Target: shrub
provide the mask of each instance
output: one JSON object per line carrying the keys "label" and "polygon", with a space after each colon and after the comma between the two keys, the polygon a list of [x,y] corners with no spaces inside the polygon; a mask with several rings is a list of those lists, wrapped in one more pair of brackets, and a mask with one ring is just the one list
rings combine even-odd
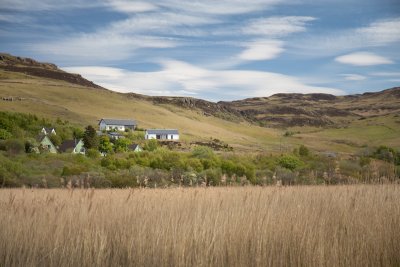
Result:
{"label": "shrub", "polygon": [[203,166],[201,161],[199,159],[195,158],[190,158],[185,161],[185,169],[188,171],[192,171],[201,172],[203,170]]}
{"label": "shrub", "polygon": [[22,140],[18,139],[8,139],[10,140],[6,140],[5,144],[6,148],[7,151],[12,154],[19,154],[25,152],[25,144]]}
{"label": "shrub", "polygon": [[194,148],[192,152],[192,157],[198,158],[201,159],[212,159],[216,156],[215,155],[212,149],[208,147],[204,146],[198,146]]}
{"label": "shrub", "polygon": [[220,184],[221,182],[222,173],[220,169],[215,169],[208,169],[202,172],[200,175],[203,179],[207,186],[215,186]]}
{"label": "shrub", "polygon": [[278,162],[280,166],[290,170],[294,170],[301,166],[302,165],[302,161],[300,159],[293,155],[283,155],[285,156],[281,156]]}
{"label": "shrub", "polygon": [[86,156],[90,158],[95,159],[99,157],[100,155],[99,151],[96,149],[88,149],[86,152]]}
{"label": "shrub", "polygon": [[305,145],[301,145],[299,148],[299,155],[303,157],[306,157],[310,155],[310,151],[309,150]]}
{"label": "shrub", "polygon": [[6,130],[4,129],[0,129],[0,140],[4,140],[12,138],[12,134]]}
{"label": "shrub", "polygon": [[148,140],[145,144],[143,148],[145,149],[143,150],[151,151],[155,151],[159,146],[159,144],[157,140],[155,139],[152,139]]}

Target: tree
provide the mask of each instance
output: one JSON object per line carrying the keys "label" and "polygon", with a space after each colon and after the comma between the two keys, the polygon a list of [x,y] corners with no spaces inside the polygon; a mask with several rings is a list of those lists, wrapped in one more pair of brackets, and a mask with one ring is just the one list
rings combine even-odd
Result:
{"label": "tree", "polygon": [[113,150],[113,145],[110,141],[109,137],[107,136],[101,136],[99,144],[99,151],[107,154],[112,152]]}
{"label": "tree", "polygon": [[83,138],[84,134],[85,133],[81,130],[83,129],[78,128],[74,128],[73,131],[73,138],[75,139],[79,139]]}
{"label": "tree", "polygon": [[115,141],[115,152],[124,152],[128,151],[128,147],[131,143],[129,139],[125,138],[120,138]]}
{"label": "tree", "polygon": [[86,127],[85,130],[83,138],[84,146],[87,149],[97,149],[99,145],[99,139],[97,135],[97,133],[93,126],[90,125]]}

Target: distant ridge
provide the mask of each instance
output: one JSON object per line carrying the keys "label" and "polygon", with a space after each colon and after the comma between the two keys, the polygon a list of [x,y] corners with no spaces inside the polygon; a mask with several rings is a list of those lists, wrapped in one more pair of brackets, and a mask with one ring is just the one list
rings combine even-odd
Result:
{"label": "distant ridge", "polygon": [[30,58],[17,57],[6,53],[0,53],[0,69],[7,71],[18,72],[33,76],[53,79],[65,81],[70,83],[93,88],[100,89],[104,89],[104,88],[92,82],[85,79],[79,74],[73,74],[60,70],[55,64],[49,63],[44,63],[36,61]]}
{"label": "distant ridge", "polygon": [[[149,102],[156,106],[165,106],[170,105],[189,110],[196,110],[206,117],[211,116],[234,122],[246,121],[260,126],[281,128],[298,126],[329,127],[336,127],[340,125],[345,125],[352,121],[371,117],[391,115],[400,116],[400,86],[381,91],[342,96],[319,93],[304,94],[296,93],[280,93],[267,97],[256,97],[233,101],[223,101],[215,102],[189,97],[159,96],[149,96],[133,93],[115,93],[129,99]],[[23,73],[34,76],[59,80],[86,87],[107,90],[84,78],[78,74],[73,74],[60,70],[55,64],[38,62],[32,59],[19,57],[4,53],[0,53],[0,68],[6,71]]]}

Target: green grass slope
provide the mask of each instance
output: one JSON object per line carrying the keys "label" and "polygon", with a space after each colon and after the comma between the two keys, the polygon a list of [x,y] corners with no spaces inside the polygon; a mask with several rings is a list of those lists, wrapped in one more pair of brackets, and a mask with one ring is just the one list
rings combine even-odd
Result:
{"label": "green grass slope", "polygon": [[[150,99],[130,96],[102,89],[74,84],[66,81],[28,75],[23,73],[0,69],[0,98],[12,96],[16,100],[12,101],[0,100],[0,110],[37,114],[37,115],[54,119],[58,117],[84,127],[89,124],[96,125],[100,118],[132,118],[137,120],[140,128],[176,128],[180,130],[182,141],[186,142],[216,138],[221,140],[234,147],[235,151],[254,152],[258,151],[273,152],[282,152],[291,150],[300,144],[304,144],[317,151],[333,151],[351,153],[358,151],[365,146],[388,145],[400,148],[400,116],[395,114],[389,114],[375,115],[361,120],[357,117],[342,124],[326,127],[298,127],[276,128],[262,127],[244,120],[237,122],[226,120],[213,116],[207,116],[200,110],[181,107],[167,103],[161,104],[156,104]],[[284,137],[284,132],[294,132],[288,137]]]}

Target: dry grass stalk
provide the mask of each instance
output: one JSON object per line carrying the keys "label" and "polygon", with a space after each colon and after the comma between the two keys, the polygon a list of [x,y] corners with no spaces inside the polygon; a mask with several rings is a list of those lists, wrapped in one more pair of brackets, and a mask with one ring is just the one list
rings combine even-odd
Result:
{"label": "dry grass stalk", "polygon": [[47,190],[9,189],[0,191],[0,266],[7,266],[400,266],[400,186],[392,185],[376,186],[284,187],[199,188],[102,190]]}

